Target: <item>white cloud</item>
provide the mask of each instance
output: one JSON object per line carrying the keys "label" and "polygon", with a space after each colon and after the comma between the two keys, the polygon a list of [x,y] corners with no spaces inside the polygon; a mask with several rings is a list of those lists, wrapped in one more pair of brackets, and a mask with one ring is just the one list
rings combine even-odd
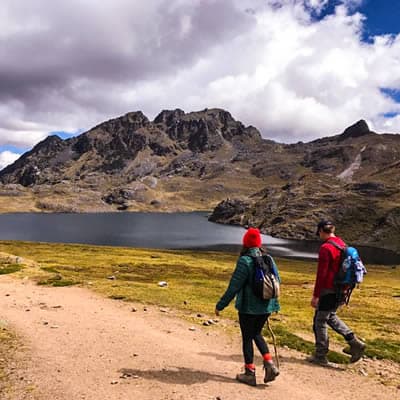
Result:
{"label": "white cloud", "polygon": [[87,129],[104,120],[135,110],[141,110],[151,118],[164,108],[180,108],[189,111],[210,107],[220,107],[232,112],[234,117],[259,128],[264,136],[287,142],[306,140],[338,133],[361,118],[371,121],[376,131],[400,132],[400,117],[384,118],[383,114],[400,112],[400,106],[380,91],[381,87],[400,88],[400,37],[382,36],[367,44],[360,39],[365,19],[358,13],[349,15],[349,7],[353,10],[362,0],[344,0],[335,13],[319,21],[313,21],[308,10],[318,13],[327,5],[327,0],[233,0],[229,2],[213,0],[156,0],[149,2],[132,2],[127,0],[54,2],[49,0],[39,0],[29,4],[21,0],[3,0],[6,6],[0,14],[0,37],[8,37],[0,51],[0,144],[31,146],[51,131]]}
{"label": "white cloud", "polygon": [[15,161],[20,157],[20,154],[15,153],[8,151],[2,151],[4,152],[0,152],[0,170],[1,170],[8,165],[13,163]]}

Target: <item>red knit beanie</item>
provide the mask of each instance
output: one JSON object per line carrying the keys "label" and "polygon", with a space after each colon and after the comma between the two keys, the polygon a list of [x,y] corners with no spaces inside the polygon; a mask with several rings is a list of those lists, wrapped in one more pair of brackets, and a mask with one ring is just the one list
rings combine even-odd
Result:
{"label": "red knit beanie", "polygon": [[257,247],[261,247],[262,243],[261,235],[259,230],[255,228],[249,228],[243,237],[243,246],[247,248]]}

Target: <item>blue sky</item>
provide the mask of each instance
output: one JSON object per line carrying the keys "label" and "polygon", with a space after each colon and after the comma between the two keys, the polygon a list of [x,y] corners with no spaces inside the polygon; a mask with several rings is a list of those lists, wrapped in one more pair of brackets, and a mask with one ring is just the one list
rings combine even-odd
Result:
{"label": "blue sky", "polygon": [[[388,34],[398,34],[400,31],[400,0],[364,0],[356,6],[350,7],[351,12],[359,12],[365,16],[365,23],[362,35],[362,39],[367,42],[370,42],[374,36]],[[321,19],[328,15],[333,14],[336,6],[340,5],[343,2],[339,0],[328,1],[328,3],[321,12],[314,16],[315,19]]]}
{"label": "blue sky", "polygon": [[85,131],[105,120],[139,109],[151,120],[162,110],[180,108],[187,112],[214,107],[224,108],[244,124],[256,126],[264,137],[286,143],[305,141],[342,132],[346,127],[362,118],[377,132],[400,132],[400,0],[153,0],[146,2],[128,2],[124,0],[104,0],[95,4],[89,0],[72,0],[68,2],[11,0],[3,0],[0,16],[0,49],[0,169],[54,131],[64,139]]}

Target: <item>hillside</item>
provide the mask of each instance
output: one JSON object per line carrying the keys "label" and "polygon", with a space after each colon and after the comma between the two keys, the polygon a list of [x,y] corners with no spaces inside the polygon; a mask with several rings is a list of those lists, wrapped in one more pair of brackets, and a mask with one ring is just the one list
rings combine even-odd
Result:
{"label": "hillside", "polygon": [[221,108],[188,113],[178,110],[162,111],[152,122],[140,111],[104,122],[77,137],[65,140],[53,135],[38,144],[13,164],[0,171],[0,211],[112,211],[116,210],[139,211],[182,211],[215,209],[211,219],[216,222],[257,225],[265,232],[276,236],[290,238],[313,238],[315,222],[322,217],[334,218],[346,239],[400,251],[400,190],[397,179],[400,168],[400,134],[378,134],[371,131],[365,121],[361,120],[340,134],[319,139],[308,143],[284,144],[264,139],[256,128],[245,126]]}

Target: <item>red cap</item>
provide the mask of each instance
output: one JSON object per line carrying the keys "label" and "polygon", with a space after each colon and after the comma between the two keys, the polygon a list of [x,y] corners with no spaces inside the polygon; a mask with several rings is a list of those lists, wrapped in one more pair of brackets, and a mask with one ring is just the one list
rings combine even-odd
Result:
{"label": "red cap", "polygon": [[259,230],[255,228],[249,228],[243,237],[243,246],[247,248],[257,247],[261,247],[262,243],[261,235]]}

